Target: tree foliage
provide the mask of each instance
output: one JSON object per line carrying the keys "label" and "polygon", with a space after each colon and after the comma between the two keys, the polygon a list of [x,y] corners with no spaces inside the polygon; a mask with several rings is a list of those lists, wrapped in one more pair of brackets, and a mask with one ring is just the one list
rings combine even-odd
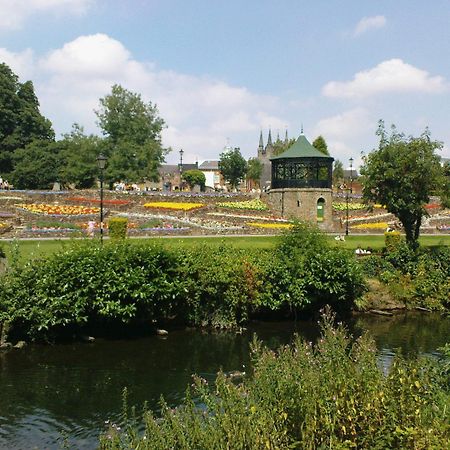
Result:
{"label": "tree foliage", "polygon": [[225,180],[230,183],[231,186],[234,190],[238,185],[244,178],[247,170],[247,163],[241,153],[239,148],[235,148],[226,151],[220,154],[219,168]]}
{"label": "tree foliage", "polygon": [[284,152],[296,142],[296,138],[292,138],[287,141],[276,141],[273,145],[273,152],[274,156],[276,156]]}
{"label": "tree foliage", "polygon": [[16,150],[23,148],[35,140],[42,140],[53,141],[54,135],[51,122],[42,115],[39,110],[39,102],[35,94],[33,84],[30,80],[23,83],[19,82],[18,78],[6,64],[2,63],[0,65],[0,165],[2,173],[10,173],[13,169],[13,156]]}
{"label": "tree foliage", "polygon": [[428,128],[417,138],[399,133],[393,125],[390,136],[385,129],[384,122],[380,121],[377,133],[380,139],[379,147],[368,155],[361,170],[363,189],[363,195],[366,201],[372,201],[386,205],[387,210],[398,218],[404,227],[407,243],[416,248],[423,217],[427,215],[425,206],[432,194],[440,192],[445,198],[449,190],[448,180],[445,179],[436,151],[442,148],[442,142],[432,141]]}
{"label": "tree foliage", "polygon": [[206,178],[204,173],[200,170],[196,169],[195,169],[184,171],[182,177],[184,181],[188,184],[191,189],[195,186],[197,185],[201,187],[203,190],[206,182]]}
{"label": "tree foliage", "polygon": [[341,180],[344,178],[344,172],[343,163],[339,160],[336,159],[334,162],[333,171],[333,183],[336,184]]}
{"label": "tree foliage", "polygon": [[326,142],[324,138],[320,135],[313,141],[312,145],[318,150],[325,155],[329,155],[328,147]]}
{"label": "tree foliage", "polygon": [[251,158],[248,160],[247,167],[247,171],[246,176],[247,180],[251,180],[252,181],[259,186],[261,176],[263,169],[263,165],[261,161],[257,158]]}
{"label": "tree foliage", "polygon": [[121,180],[136,181],[146,179],[156,181],[158,177],[158,168],[163,161],[168,150],[163,148],[161,141],[161,132],[164,126],[164,121],[159,115],[157,107],[150,102],[144,103],[140,95],[127,90],[119,85],[114,85],[110,94],[100,100],[100,109],[96,111],[99,125],[107,139],[110,149],[107,155],[109,159],[105,176],[111,182]]}

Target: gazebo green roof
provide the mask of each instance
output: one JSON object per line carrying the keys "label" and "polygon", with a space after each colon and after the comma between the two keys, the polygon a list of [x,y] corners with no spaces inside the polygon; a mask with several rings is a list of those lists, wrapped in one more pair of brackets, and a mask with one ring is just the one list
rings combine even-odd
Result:
{"label": "gazebo green roof", "polygon": [[324,158],[334,160],[331,156],[324,154],[312,146],[303,134],[301,134],[295,143],[285,151],[279,155],[276,156],[270,159],[273,160],[288,159],[297,158]]}

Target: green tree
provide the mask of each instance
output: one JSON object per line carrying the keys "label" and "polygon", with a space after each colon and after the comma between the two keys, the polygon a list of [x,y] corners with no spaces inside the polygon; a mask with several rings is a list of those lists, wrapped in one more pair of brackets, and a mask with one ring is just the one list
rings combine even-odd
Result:
{"label": "green tree", "polygon": [[336,186],[344,177],[344,172],[343,165],[341,161],[336,159],[334,162],[333,171],[333,182]]}
{"label": "green tree", "polygon": [[54,137],[51,122],[40,114],[39,107],[39,102],[35,94],[33,84],[30,80],[20,84],[18,78],[6,64],[0,63],[0,167],[3,174],[10,173],[13,169],[13,155],[16,150],[23,148],[34,140],[44,140],[53,141]]}
{"label": "green tree", "polygon": [[276,156],[284,152],[296,142],[296,138],[292,138],[287,141],[288,142],[284,141],[278,140],[273,144],[273,154]]}
{"label": "green tree", "polygon": [[404,227],[407,243],[413,248],[417,248],[422,219],[427,213],[425,207],[432,193],[440,192],[448,195],[449,187],[435,151],[442,148],[442,142],[432,141],[428,128],[419,138],[407,137],[400,133],[392,126],[391,135],[387,134],[383,121],[380,121],[377,133],[380,139],[379,147],[364,158],[364,164],[361,170],[364,199],[386,205],[387,210],[398,218]]}
{"label": "green tree", "polygon": [[263,169],[263,165],[261,161],[259,159],[255,158],[251,158],[248,160],[247,167],[247,171],[246,176],[247,180],[251,180],[252,181],[257,185],[259,186],[261,176]]}
{"label": "green tree", "polygon": [[110,94],[100,100],[100,109],[95,111],[98,118],[98,123],[103,133],[107,138],[107,142],[110,149],[107,155],[109,159],[105,176],[110,182],[121,180],[136,181],[146,179],[155,181],[159,179],[158,169],[169,149],[163,148],[161,141],[161,132],[164,126],[164,120],[160,117],[156,106],[151,103],[144,103],[140,95],[129,91],[118,85],[114,85]]}
{"label": "green tree", "polygon": [[47,189],[51,188],[54,182],[59,181],[59,169],[61,166],[61,159],[59,143],[42,140],[35,140],[24,148],[17,149],[14,153],[13,157],[14,169],[11,173],[11,180],[15,187],[21,189]]}
{"label": "green tree", "polygon": [[63,135],[63,139],[57,143],[61,149],[61,157],[60,180],[63,184],[72,185],[76,188],[89,188],[93,186],[98,176],[98,172],[96,160],[97,155],[106,151],[105,144],[103,140],[97,136],[92,135],[86,136],[82,127],[75,123],[72,128],[71,132]]}
{"label": "green tree", "polygon": [[219,164],[219,168],[225,180],[230,183],[232,189],[235,189],[238,185],[244,178],[247,170],[247,163],[243,156],[242,156],[239,148],[235,148],[226,151],[220,154]]}
{"label": "green tree", "polygon": [[201,189],[202,190],[203,190],[205,186],[206,180],[205,174],[200,170],[196,169],[191,169],[193,170],[188,170],[184,172],[183,173],[182,178],[189,186],[191,190],[195,185],[199,185]]}
{"label": "green tree", "polygon": [[327,144],[324,138],[320,135],[313,141],[312,145],[318,150],[322,153],[329,156],[329,153]]}

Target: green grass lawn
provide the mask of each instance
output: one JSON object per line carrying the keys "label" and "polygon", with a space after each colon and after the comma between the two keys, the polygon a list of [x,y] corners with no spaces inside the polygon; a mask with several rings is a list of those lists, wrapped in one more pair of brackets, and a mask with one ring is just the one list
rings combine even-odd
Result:
{"label": "green grass lawn", "polygon": [[[133,239],[133,242],[139,242],[153,240],[171,248],[181,247],[188,248],[197,245],[207,245],[211,246],[230,245],[243,249],[250,248],[269,249],[274,247],[279,240],[279,236],[249,236],[245,237],[225,236],[219,236],[217,237],[189,237],[171,238],[157,237],[149,239]],[[30,241],[22,240],[0,242],[3,247],[8,258],[17,253],[22,260],[32,259],[48,255],[70,246],[79,240],[56,240],[36,240]],[[337,247],[352,249],[359,247],[366,249],[369,247],[375,250],[381,250],[384,245],[384,235],[371,236],[367,235],[349,235],[344,242],[335,240],[333,235],[329,237],[332,244]],[[443,235],[437,236],[425,235],[420,238],[420,244],[423,246],[431,246],[450,245],[450,235]],[[109,241],[107,239],[104,244],[107,245]]]}

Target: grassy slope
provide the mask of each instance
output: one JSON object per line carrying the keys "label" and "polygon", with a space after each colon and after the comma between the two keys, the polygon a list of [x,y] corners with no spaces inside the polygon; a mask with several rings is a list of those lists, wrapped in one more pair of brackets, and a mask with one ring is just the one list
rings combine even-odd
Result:
{"label": "grassy slope", "polygon": [[[204,244],[213,246],[217,246],[221,244],[232,245],[239,248],[258,248],[262,249],[273,248],[278,240],[278,236],[249,236],[245,237],[223,236],[217,237],[172,238],[152,238],[164,245],[170,247],[189,247]],[[3,246],[8,257],[15,252],[14,246],[17,246],[21,258],[26,259],[49,255],[68,246],[72,245],[72,241],[68,240],[41,240],[39,241],[17,241],[13,244],[9,242],[4,242]],[[384,245],[384,235],[373,236],[363,235],[352,235],[347,237],[345,242],[337,241],[330,235],[330,239],[333,245],[351,249],[355,249],[359,246],[363,248],[370,247],[375,250],[380,250]],[[450,235],[433,236],[425,235],[420,238],[421,245],[425,246],[450,245]],[[132,239],[137,242],[149,239]]]}

